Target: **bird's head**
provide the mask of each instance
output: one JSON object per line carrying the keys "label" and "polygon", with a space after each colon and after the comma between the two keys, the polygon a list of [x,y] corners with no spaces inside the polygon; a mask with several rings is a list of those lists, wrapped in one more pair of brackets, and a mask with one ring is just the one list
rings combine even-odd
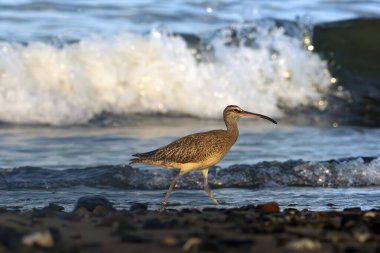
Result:
{"label": "bird's head", "polygon": [[230,120],[235,120],[235,121],[242,117],[250,116],[254,116],[262,118],[270,121],[275,124],[277,124],[277,122],[273,119],[267,116],[260,114],[245,111],[238,106],[234,105],[228,105],[224,110],[223,114],[225,121]]}

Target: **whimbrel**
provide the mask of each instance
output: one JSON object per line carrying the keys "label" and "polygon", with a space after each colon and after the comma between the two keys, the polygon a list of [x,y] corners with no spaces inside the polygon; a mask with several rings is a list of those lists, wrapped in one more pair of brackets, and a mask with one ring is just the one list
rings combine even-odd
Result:
{"label": "whimbrel", "polygon": [[218,202],[208,187],[208,169],[222,160],[227,153],[236,141],[239,135],[237,124],[238,118],[245,116],[257,116],[270,121],[275,124],[278,122],[267,116],[242,110],[239,106],[233,105],[229,105],[224,109],[223,116],[227,130],[214,130],[206,132],[192,134],[181,138],[165,146],[149,152],[134,154],[133,156],[138,157],[130,160],[130,164],[137,163],[141,163],[158,166],[170,169],[180,169],[179,173],[172,182],[162,203],[162,208],[166,205],[173,189],[178,182],[181,176],[190,171],[197,170],[202,171],[204,179],[204,189],[216,206]]}

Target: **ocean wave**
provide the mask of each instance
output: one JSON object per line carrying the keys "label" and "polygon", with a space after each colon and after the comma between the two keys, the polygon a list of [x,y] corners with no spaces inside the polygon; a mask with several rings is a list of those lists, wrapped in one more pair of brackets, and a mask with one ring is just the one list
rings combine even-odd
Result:
{"label": "ocean wave", "polygon": [[[286,186],[327,187],[379,186],[380,186],[380,157],[358,157],[316,162],[293,160],[282,162],[262,162],[252,165],[235,165],[225,168],[215,167],[209,170],[209,183],[212,188],[245,188],[249,189],[261,187]],[[82,169],[51,170],[35,167],[23,167],[11,169],[0,169],[0,190],[7,190],[34,189],[45,190],[82,186],[100,188],[108,187],[129,190],[161,190],[166,189],[177,173],[175,170],[153,169],[139,169],[125,165],[116,165],[114,166],[101,166]],[[184,175],[178,184],[178,188],[185,189],[203,189],[203,179],[201,173],[193,172]]]}
{"label": "ocean wave", "polygon": [[[139,113],[146,114],[158,113],[165,114],[188,115],[203,118],[219,118],[224,107],[229,104],[237,104],[247,109],[277,117],[284,116],[284,108],[294,108],[300,106],[309,106],[323,109],[325,105],[323,98],[331,85],[331,78],[326,62],[315,53],[305,49],[303,30],[296,25],[292,25],[292,35],[283,27],[269,21],[248,25],[254,27],[234,44],[229,43],[224,35],[231,29],[220,30],[205,46],[212,48],[212,58],[198,50],[189,47],[183,37],[173,35],[164,31],[154,30],[146,37],[126,33],[110,38],[93,37],[59,47],[41,42],[35,42],[24,45],[5,42],[0,43],[0,121],[14,123],[65,125],[85,123],[96,116],[105,113],[126,115]],[[254,39],[254,45],[247,45],[247,38]]]}

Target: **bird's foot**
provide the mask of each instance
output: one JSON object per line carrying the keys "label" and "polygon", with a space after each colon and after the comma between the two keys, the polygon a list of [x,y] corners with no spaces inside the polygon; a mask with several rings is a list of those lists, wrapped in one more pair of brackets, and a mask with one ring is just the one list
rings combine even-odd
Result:
{"label": "bird's foot", "polygon": [[161,212],[165,211],[166,209],[165,205],[166,207],[166,203],[164,202],[163,202],[160,209],[158,210]]}

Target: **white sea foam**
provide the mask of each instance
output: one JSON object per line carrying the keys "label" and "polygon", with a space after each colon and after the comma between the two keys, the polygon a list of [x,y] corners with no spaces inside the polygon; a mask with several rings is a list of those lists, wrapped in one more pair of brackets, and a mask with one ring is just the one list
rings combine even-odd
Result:
{"label": "white sea foam", "polygon": [[92,38],[84,39],[78,43],[59,48],[43,43],[31,43],[27,46],[7,43],[0,44],[0,121],[19,123],[46,123],[54,125],[65,125],[85,122],[104,111],[117,114],[144,113],[178,113],[201,117],[219,118],[222,110],[227,104],[237,104],[248,110],[276,117],[283,116],[281,106],[292,107],[303,105],[316,105],[330,85],[330,76],[326,63],[315,54],[304,49],[301,40],[286,35],[282,29],[263,29],[257,32],[257,47],[237,46],[225,46],[221,38],[211,41],[215,56],[212,61],[197,61],[193,50],[188,48],[185,41],[181,38],[154,31],[148,38],[130,34],[121,34],[113,38]]}

